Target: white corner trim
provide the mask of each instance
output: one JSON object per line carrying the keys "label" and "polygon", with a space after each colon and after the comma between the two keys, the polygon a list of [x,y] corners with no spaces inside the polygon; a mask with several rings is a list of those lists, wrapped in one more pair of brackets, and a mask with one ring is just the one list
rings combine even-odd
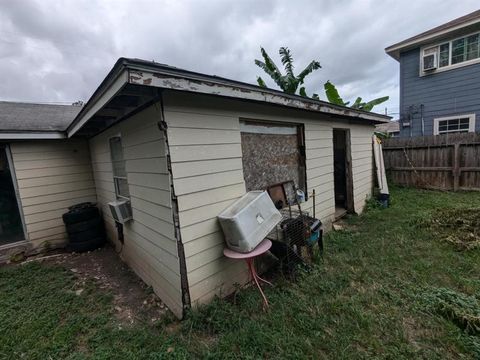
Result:
{"label": "white corner trim", "polygon": [[463,114],[452,116],[438,118],[434,118],[434,135],[439,135],[439,122],[441,121],[457,119],[462,118],[469,118],[469,127],[468,132],[474,132],[475,130],[476,115],[477,114],[474,113],[470,114]]}

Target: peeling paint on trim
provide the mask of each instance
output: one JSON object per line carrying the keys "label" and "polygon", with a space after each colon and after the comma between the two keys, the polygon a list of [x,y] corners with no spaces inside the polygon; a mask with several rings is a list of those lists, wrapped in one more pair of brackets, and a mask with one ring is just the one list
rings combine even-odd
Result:
{"label": "peeling paint on trim", "polygon": [[357,110],[333,104],[326,102],[284,93],[278,90],[265,88],[250,84],[215,76],[206,75],[161,64],[137,59],[120,58],[74,120],[67,130],[68,137],[72,136],[107,103],[116,96],[127,83],[144,86],[207,94],[277,105],[292,108],[361,120],[370,123],[384,123],[390,120],[389,116]]}
{"label": "peeling paint on trim", "polygon": [[360,112],[355,110],[343,107],[337,107],[314,100],[306,99],[298,99],[297,96],[290,96],[287,94],[279,94],[264,90],[250,89],[243,87],[224,84],[206,80],[197,80],[189,78],[147,71],[131,70],[129,74],[128,82],[132,84],[152,86],[162,88],[228,97],[261,102],[328,114],[362,119],[380,123],[388,121],[385,116],[371,113]]}

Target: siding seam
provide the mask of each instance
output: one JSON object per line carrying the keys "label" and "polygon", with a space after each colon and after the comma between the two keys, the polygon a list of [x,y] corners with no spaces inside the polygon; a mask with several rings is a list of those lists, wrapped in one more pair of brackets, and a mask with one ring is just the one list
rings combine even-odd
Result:
{"label": "siding seam", "polygon": [[[179,261],[180,273],[180,278],[182,294],[182,299],[183,307],[182,305],[183,315],[191,307],[190,288],[188,282],[188,275],[186,267],[186,261],[183,242],[182,241],[179,217],[178,202],[177,197],[175,193],[174,178],[172,171],[172,163],[170,153],[170,148],[168,136],[168,126],[165,120],[163,96],[163,92],[160,92],[159,100],[160,104],[160,116],[161,118],[157,125],[160,131],[163,132],[166,146],[165,147],[167,163],[167,169],[170,177],[171,195],[171,201],[174,227],[175,231],[175,235],[177,242],[177,253]],[[158,102],[153,105],[157,107]]]}

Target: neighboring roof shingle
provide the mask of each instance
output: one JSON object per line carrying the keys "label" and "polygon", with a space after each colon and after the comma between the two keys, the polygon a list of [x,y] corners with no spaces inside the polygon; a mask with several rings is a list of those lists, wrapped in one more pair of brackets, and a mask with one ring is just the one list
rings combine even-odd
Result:
{"label": "neighboring roof shingle", "polygon": [[395,57],[394,51],[398,49],[416,42],[416,41],[421,42],[425,37],[429,37],[434,35],[438,33],[447,31],[451,29],[455,29],[465,24],[469,24],[476,21],[480,22],[480,10],[478,10],[473,12],[455,19],[443,24],[426,31],[414,36],[392,45],[386,48],[385,51],[389,54]]}
{"label": "neighboring roof shingle", "polygon": [[64,105],[40,104],[31,103],[10,102],[0,101],[0,132],[45,131],[65,131],[80,111],[82,106]]}
{"label": "neighboring roof shingle", "polygon": [[396,132],[400,131],[399,123],[398,120],[396,121],[392,121],[385,123],[376,125],[376,130],[378,131],[387,133]]}

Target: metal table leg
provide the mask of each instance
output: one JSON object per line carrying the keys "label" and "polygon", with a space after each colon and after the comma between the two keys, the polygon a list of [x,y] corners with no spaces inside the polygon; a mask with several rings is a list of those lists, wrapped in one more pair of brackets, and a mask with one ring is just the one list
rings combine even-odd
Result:
{"label": "metal table leg", "polygon": [[269,305],[268,301],[260,285],[259,280],[269,284],[272,285],[271,283],[265,280],[258,276],[258,275],[255,268],[254,259],[252,258],[247,258],[246,260],[249,271],[253,281],[254,281],[260,293],[263,298],[263,306],[264,310],[268,309]]}

